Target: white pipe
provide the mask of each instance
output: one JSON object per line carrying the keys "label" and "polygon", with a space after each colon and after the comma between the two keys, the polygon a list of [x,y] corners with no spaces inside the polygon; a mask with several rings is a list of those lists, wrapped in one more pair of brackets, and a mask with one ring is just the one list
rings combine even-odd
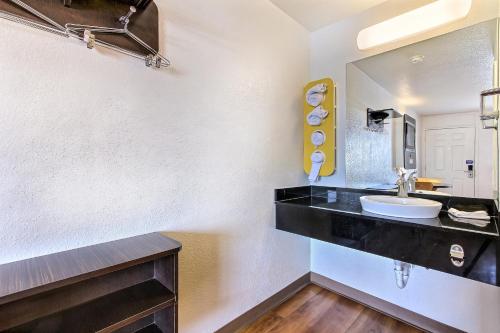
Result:
{"label": "white pipe", "polygon": [[412,265],[404,262],[394,260],[394,268],[396,283],[399,289],[404,289],[406,286],[408,282]]}

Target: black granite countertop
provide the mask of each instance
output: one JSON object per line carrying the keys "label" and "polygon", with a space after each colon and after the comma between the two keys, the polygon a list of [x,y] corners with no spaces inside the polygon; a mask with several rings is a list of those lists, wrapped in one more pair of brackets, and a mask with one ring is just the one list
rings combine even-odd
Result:
{"label": "black granite countertop", "polygon": [[[383,216],[363,211],[360,201],[360,196],[371,195],[397,195],[393,192],[370,190],[312,186],[299,187],[275,190],[276,222],[277,229],[401,261],[490,284],[500,286],[500,238],[498,234],[498,210],[494,200],[417,194],[412,196],[439,201],[444,205],[438,219],[411,219]],[[470,224],[454,222],[448,215],[447,210],[456,205],[481,205],[486,207],[491,217],[491,222],[487,227],[481,228]],[[464,266],[458,267],[450,261],[450,248],[457,244],[464,248],[465,255]]]}
{"label": "black granite countertop", "polygon": [[[430,219],[413,219],[394,217],[375,214],[369,212],[363,211],[360,200],[361,196],[374,195],[389,195],[393,196],[397,194],[391,191],[339,188],[333,188],[312,186],[310,187],[305,187],[276,190],[276,201],[281,204],[300,205],[318,209],[330,210],[342,215],[356,215],[379,220],[390,223],[394,223],[413,224],[419,227],[441,228],[459,230],[459,231],[481,233],[494,236],[499,236],[498,227],[498,212],[495,204],[493,200],[486,199],[466,198],[441,196],[418,194],[410,194],[410,196],[422,198],[442,202],[443,208],[438,218]],[[479,227],[471,224],[455,222],[448,215],[447,210],[457,204],[481,204],[488,208],[488,212],[491,217],[489,225],[485,227]]]}

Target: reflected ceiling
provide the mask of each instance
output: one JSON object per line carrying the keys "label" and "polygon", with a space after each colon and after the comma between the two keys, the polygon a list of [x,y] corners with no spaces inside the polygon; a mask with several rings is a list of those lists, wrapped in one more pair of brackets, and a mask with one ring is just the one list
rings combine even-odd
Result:
{"label": "reflected ceiling", "polygon": [[494,57],[496,30],[496,21],[489,21],[474,26],[378,55],[355,62],[354,65],[364,72],[394,96],[398,97],[403,104],[420,114],[452,113],[461,112],[478,111],[479,105],[479,95],[482,90],[493,88]]}

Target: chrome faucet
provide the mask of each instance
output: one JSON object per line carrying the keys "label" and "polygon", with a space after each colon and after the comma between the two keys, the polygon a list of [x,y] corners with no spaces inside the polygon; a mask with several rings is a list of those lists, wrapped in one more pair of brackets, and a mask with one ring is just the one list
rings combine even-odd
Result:
{"label": "chrome faucet", "polygon": [[400,166],[397,170],[398,175],[398,179],[396,183],[398,187],[398,197],[404,198],[408,198],[408,193],[415,192],[416,188],[416,181],[417,177],[416,176],[417,170],[408,170]]}
{"label": "chrome faucet", "polygon": [[397,168],[398,178],[396,184],[398,187],[398,192],[397,196],[403,198],[407,198],[408,196],[408,183],[406,179],[407,170],[405,168],[399,167],[401,168]]}
{"label": "chrome faucet", "polygon": [[414,170],[410,170],[408,176],[408,193],[412,193],[416,192],[417,171],[415,168]]}

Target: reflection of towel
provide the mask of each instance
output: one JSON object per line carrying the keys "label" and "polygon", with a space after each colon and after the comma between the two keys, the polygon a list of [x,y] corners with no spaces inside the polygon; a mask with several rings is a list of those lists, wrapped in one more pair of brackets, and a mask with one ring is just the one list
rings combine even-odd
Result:
{"label": "reflection of towel", "polygon": [[465,212],[488,211],[488,207],[487,207],[483,204],[453,204],[451,208],[455,208],[456,210]]}
{"label": "reflection of towel", "polygon": [[460,223],[464,223],[471,224],[475,226],[484,228],[490,224],[490,221],[474,219],[460,218],[458,218],[450,214],[449,213],[449,217],[454,221]]}
{"label": "reflection of towel", "polygon": [[485,220],[490,221],[490,217],[487,211],[482,210],[476,211],[467,211],[459,210],[454,208],[450,208],[448,211],[449,214],[457,218],[462,219],[463,219]]}

